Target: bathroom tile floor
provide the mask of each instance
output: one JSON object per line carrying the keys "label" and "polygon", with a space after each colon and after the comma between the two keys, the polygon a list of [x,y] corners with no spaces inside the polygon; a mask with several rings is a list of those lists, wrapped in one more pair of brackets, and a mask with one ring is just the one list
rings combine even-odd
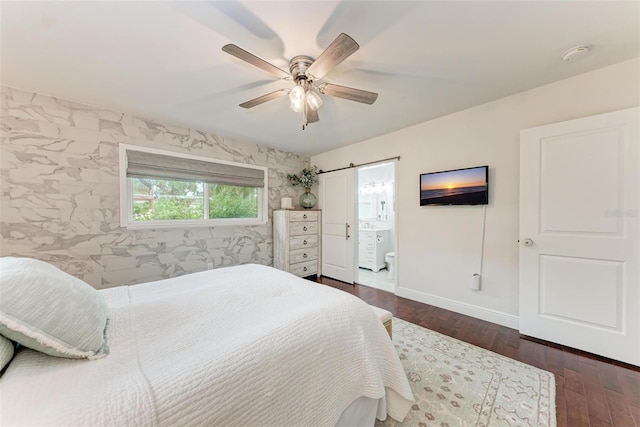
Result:
{"label": "bathroom tile floor", "polygon": [[358,278],[357,283],[363,285],[390,292],[394,293],[394,282],[388,277],[388,273],[387,269],[380,270],[376,273],[369,269],[359,268]]}

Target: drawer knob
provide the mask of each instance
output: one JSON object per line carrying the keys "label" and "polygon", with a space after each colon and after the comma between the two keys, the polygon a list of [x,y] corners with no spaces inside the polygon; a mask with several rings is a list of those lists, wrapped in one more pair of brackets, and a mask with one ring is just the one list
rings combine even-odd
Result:
{"label": "drawer knob", "polygon": [[303,219],[307,219],[307,214],[303,214]]}
{"label": "drawer knob", "polygon": [[307,231],[307,227],[305,226],[303,226],[303,231]]}
{"label": "drawer knob", "polygon": [[306,273],[307,269],[307,268],[306,265],[303,269],[303,271],[305,271]]}
{"label": "drawer knob", "polygon": [[304,240],[303,243],[305,245],[309,244],[308,243],[307,240]]}
{"label": "drawer knob", "polygon": [[308,256],[305,252],[303,255],[303,258],[307,258]]}

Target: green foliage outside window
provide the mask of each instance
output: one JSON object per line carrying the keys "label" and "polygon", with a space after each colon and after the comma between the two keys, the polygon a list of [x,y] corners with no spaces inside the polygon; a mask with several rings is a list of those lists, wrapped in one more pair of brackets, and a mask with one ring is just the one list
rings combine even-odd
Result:
{"label": "green foliage outside window", "polygon": [[256,188],[223,185],[217,184],[209,184],[209,218],[213,219],[220,218],[257,218],[258,214],[258,196]]}
{"label": "green foliage outside window", "polygon": [[[166,220],[182,220],[205,219],[204,214],[205,183],[197,182],[158,180],[133,178],[133,216],[135,221]],[[242,187],[214,184],[208,184],[209,196],[209,219],[226,218],[258,218],[258,189],[249,187]]]}

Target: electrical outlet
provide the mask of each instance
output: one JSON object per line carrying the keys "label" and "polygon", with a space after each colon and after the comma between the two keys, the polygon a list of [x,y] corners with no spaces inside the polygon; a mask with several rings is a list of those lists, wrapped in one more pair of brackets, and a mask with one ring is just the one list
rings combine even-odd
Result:
{"label": "electrical outlet", "polygon": [[208,262],[207,265],[207,269],[213,269],[214,265],[213,262]]}

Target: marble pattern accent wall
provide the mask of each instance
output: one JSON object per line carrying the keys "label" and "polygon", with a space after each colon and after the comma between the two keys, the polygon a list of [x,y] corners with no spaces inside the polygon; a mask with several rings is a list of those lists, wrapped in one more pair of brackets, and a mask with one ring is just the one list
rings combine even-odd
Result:
{"label": "marble pattern accent wall", "polygon": [[[32,257],[46,261],[98,288],[151,281],[203,270],[211,263],[216,267],[250,263],[272,265],[272,210],[279,208],[281,196],[296,197],[298,193],[289,185],[285,175],[298,172],[309,164],[309,158],[296,154],[177,126],[173,126],[120,113],[3,86],[0,92],[0,123],[2,132],[0,143],[0,236],[0,255]],[[118,145],[124,143],[269,167],[269,221],[268,225],[183,229],[127,230],[119,226],[119,202]]]}

